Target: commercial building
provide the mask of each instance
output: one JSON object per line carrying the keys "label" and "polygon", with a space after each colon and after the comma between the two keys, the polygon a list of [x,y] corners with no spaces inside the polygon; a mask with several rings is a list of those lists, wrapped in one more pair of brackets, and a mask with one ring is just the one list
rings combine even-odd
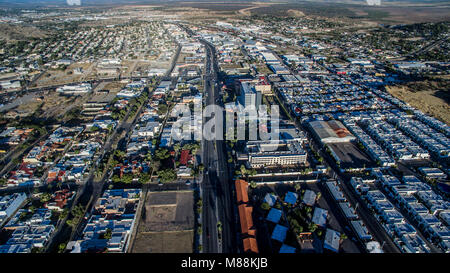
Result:
{"label": "commercial building", "polygon": [[240,84],[241,84],[244,82],[250,83],[254,88],[257,91],[264,95],[272,95],[272,87],[265,76],[257,76],[256,78],[252,79],[243,79],[239,80]]}
{"label": "commercial building", "polygon": [[244,252],[249,253],[259,253],[256,238],[256,229],[253,223],[252,212],[253,214],[253,207],[248,204],[248,182],[241,180],[235,180],[236,194],[236,200],[238,207],[238,212],[240,221],[241,231],[241,235],[243,242],[243,246]]}
{"label": "commercial building", "polygon": [[1,88],[6,90],[11,89],[17,89],[21,88],[21,82],[18,80],[13,80],[9,81],[0,81],[0,86]]}
{"label": "commercial building", "polygon": [[444,172],[437,168],[424,167],[420,167],[419,170],[426,178],[433,179],[446,179],[447,177],[447,176]]}
{"label": "commercial building", "polygon": [[254,238],[250,238],[252,237],[243,239],[243,248],[245,253],[259,253],[257,242],[258,241]]}
{"label": "commercial building", "polygon": [[241,88],[240,93],[239,102],[245,109],[245,107],[254,106],[256,110],[257,109],[258,109],[261,104],[262,98],[261,92],[256,90],[254,86],[249,82],[241,82]]}
{"label": "commercial building", "polygon": [[329,143],[338,143],[354,141],[356,139],[340,121],[334,120],[329,121],[313,121],[308,123],[313,133],[321,142],[326,144]]}
{"label": "commercial building", "polygon": [[246,203],[249,201],[248,196],[248,183],[244,180],[236,180],[235,183],[236,192],[237,202],[239,204]]}
{"label": "commercial building", "polygon": [[57,88],[56,91],[64,95],[80,95],[88,93],[92,91],[92,87],[91,84],[87,83],[81,83],[83,84],[73,85],[67,85]]}
{"label": "commercial building", "polygon": [[307,160],[307,153],[302,147],[300,143],[296,141],[249,141],[247,144],[248,157],[250,165],[253,168],[269,167],[280,166],[291,166],[301,164],[305,164]]}
{"label": "commercial building", "polygon": [[238,206],[238,210],[240,218],[241,230],[241,234],[245,236],[256,236],[256,229],[253,223],[252,215],[253,211],[253,207],[246,204],[242,204]]}

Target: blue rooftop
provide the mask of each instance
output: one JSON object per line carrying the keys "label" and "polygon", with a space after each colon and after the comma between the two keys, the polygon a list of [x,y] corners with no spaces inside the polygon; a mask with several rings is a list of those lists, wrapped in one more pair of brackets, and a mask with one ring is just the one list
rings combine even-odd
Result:
{"label": "blue rooftop", "polygon": [[284,201],[290,204],[294,205],[297,201],[298,195],[296,193],[292,192],[288,192],[285,197],[285,200]]}
{"label": "blue rooftop", "polygon": [[274,208],[272,208],[269,212],[266,219],[274,223],[278,223],[279,222],[282,215],[282,211],[278,209]]}
{"label": "blue rooftop", "polygon": [[279,253],[296,253],[296,248],[294,248],[294,247],[283,244],[279,251]]}
{"label": "blue rooftop", "polygon": [[273,239],[283,243],[286,237],[287,232],[288,228],[280,225],[277,225],[274,230],[271,237]]}

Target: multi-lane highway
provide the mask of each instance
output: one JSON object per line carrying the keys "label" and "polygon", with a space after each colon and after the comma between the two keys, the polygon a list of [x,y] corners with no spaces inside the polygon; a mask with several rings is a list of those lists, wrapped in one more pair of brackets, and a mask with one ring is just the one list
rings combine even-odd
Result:
{"label": "multi-lane highway", "polygon": [[[203,252],[210,253],[233,253],[237,252],[235,227],[232,190],[232,182],[228,167],[225,149],[225,142],[221,139],[206,140],[203,136],[203,161],[205,169],[202,185],[203,208],[202,212],[203,228]],[[219,89],[218,68],[215,49],[213,45],[204,40],[199,40],[206,48],[205,80],[204,93],[206,105],[216,105],[223,106],[223,102],[219,96]],[[213,116],[204,119],[203,124],[217,117]],[[220,233],[217,227],[219,220],[222,225]],[[220,119],[224,117],[223,111]]]}

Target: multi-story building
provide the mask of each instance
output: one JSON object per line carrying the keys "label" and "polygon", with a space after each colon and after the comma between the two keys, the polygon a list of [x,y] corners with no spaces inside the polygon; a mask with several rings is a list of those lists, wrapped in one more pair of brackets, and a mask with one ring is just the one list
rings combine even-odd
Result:
{"label": "multi-story building", "polygon": [[300,143],[296,141],[291,141],[285,140],[276,142],[272,141],[250,141],[247,143],[248,157],[249,163],[252,168],[258,168],[272,166],[290,166],[295,165],[302,164],[306,163],[307,157],[307,153],[302,147]]}
{"label": "multi-story building", "polygon": [[254,106],[255,106],[257,110],[261,104],[262,97],[261,92],[256,90],[254,86],[251,83],[247,82],[242,82],[241,85],[241,92],[239,100],[239,102],[243,107]]}

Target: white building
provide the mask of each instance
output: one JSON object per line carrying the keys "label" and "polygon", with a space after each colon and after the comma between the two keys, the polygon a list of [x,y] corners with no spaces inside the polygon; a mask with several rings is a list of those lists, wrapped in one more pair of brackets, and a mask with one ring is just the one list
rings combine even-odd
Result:
{"label": "white building", "polygon": [[27,197],[25,193],[15,193],[10,195],[4,196],[0,198],[0,225],[9,217],[13,215],[13,214],[23,203],[26,199]]}
{"label": "white building", "polygon": [[84,94],[88,93],[92,91],[92,87],[91,84],[87,83],[81,83],[83,84],[73,85],[67,85],[57,88],[56,91],[62,94],[67,95],[77,95]]}

